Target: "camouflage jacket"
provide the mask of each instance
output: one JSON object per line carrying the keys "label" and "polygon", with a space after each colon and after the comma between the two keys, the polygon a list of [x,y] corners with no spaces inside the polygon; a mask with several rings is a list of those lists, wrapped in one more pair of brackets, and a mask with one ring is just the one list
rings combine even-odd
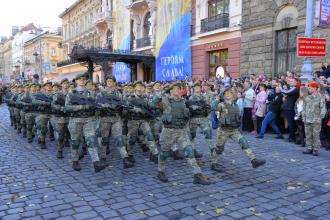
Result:
{"label": "camouflage jacket", "polygon": [[325,99],[319,94],[313,94],[308,96],[304,99],[302,117],[304,123],[321,123],[322,119],[325,117],[326,111]]}

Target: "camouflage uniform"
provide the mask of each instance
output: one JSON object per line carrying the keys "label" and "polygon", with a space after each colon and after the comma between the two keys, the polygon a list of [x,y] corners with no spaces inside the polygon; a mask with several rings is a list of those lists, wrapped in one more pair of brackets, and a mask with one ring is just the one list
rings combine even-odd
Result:
{"label": "camouflage uniform", "polygon": [[10,113],[10,118],[11,126],[14,126],[14,111],[13,104],[11,100],[14,95],[13,90],[12,88],[12,91],[5,94],[4,98],[3,99],[6,104],[7,104],[9,113]]}
{"label": "camouflage uniform", "polygon": [[[212,146],[212,131],[211,127],[209,114],[211,109],[211,107],[203,96],[199,96],[194,93],[189,97],[188,103],[192,105],[188,105],[191,115],[190,122],[189,120],[189,125],[191,137],[193,144],[196,136],[196,130],[198,127],[201,129],[204,136],[207,141],[209,148],[213,147]],[[194,146],[195,155],[197,154],[196,147],[194,143],[193,148]]]}
{"label": "camouflage uniform", "polygon": [[46,135],[48,131],[48,125],[51,115],[51,103],[37,99],[37,96],[42,94],[47,96],[50,100],[51,96],[49,95],[44,94],[46,93],[40,93],[40,92],[33,96],[32,97],[32,105],[37,106],[38,106],[38,113],[35,118],[36,128],[37,129],[38,143],[41,144],[41,148],[44,149],[46,148],[45,144]]}
{"label": "camouflage uniform", "polygon": [[[101,161],[106,161],[106,156],[107,148],[109,144],[109,132],[110,132],[115,141],[116,147],[117,147],[124,162],[124,168],[128,168],[131,166],[128,162],[128,155],[127,153],[122,130],[123,124],[122,120],[120,116],[120,110],[121,106],[114,104],[104,104],[105,110],[100,109],[100,116],[98,120],[98,132],[100,132],[101,139],[100,152]],[[118,90],[108,90],[100,92],[97,96],[96,99],[98,103],[102,103],[102,99],[110,101],[115,101],[121,104],[122,100],[122,96]]]}
{"label": "camouflage uniform", "polygon": [[34,135],[35,123],[35,119],[38,113],[37,110],[36,105],[35,107],[32,103],[33,96],[36,95],[31,93],[30,92],[29,97],[30,100],[25,102],[24,107],[25,105],[25,117],[27,132],[27,138],[29,143],[31,143],[35,134]]}
{"label": "camouflage uniform", "polygon": [[90,92],[86,89],[80,91],[76,89],[74,89],[68,93],[66,97],[65,107],[65,111],[69,113],[70,117],[68,127],[71,137],[71,148],[72,154],[73,168],[78,171],[80,170],[79,159],[79,148],[82,138],[84,137],[87,143],[88,151],[91,157],[96,172],[101,171],[96,167],[100,167],[100,162],[98,154],[96,139],[96,122],[95,111],[91,105],[81,104],[76,104],[72,102],[72,98],[77,95],[84,97],[90,97]]}
{"label": "camouflage uniform", "polygon": [[55,138],[57,142],[57,158],[61,159],[62,157],[63,159],[63,151],[66,134],[66,131],[68,124],[69,119],[64,112],[64,110],[66,94],[62,92],[58,92],[53,95],[53,97],[52,104],[51,104],[53,111],[54,114],[52,115],[50,120],[52,125],[53,125],[55,134]]}
{"label": "camouflage uniform", "polygon": [[31,101],[30,98],[30,96],[28,92],[24,92],[20,98],[19,97],[19,102],[22,107],[20,113],[21,122],[20,123],[22,127],[22,131],[23,137],[26,137],[27,135],[26,115],[26,111],[24,107],[25,102],[23,101]]}
{"label": "camouflage uniform", "polygon": [[148,121],[149,115],[147,115],[141,107],[149,108],[148,102],[147,98],[142,95],[135,94],[128,97],[126,101],[127,105],[131,105],[136,106],[132,109],[128,109],[124,110],[124,115],[128,120],[127,124],[128,130],[127,138],[128,138],[127,148],[127,152],[132,163],[134,162],[133,155],[133,147],[137,141],[139,133],[143,135],[146,139],[146,144],[151,153],[149,158],[155,162],[156,155],[158,155],[158,150],[156,146],[154,136],[152,132]]}
{"label": "camouflage uniform", "polygon": [[265,160],[258,160],[252,150],[249,146],[248,142],[244,136],[241,133],[239,129],[241,122],[240,111],[236,103],[223,102],[218,105],[216,110],[219,111],[220,117],[219,121],[220,126],[218,129],[216,146],[211,149],[212,163],[212,169],[216,171],[221,171],[218,164],[217,165],[219,156],[223,153],[226,142],[231,139],[240,144],[241,148],[247,157],[250,159],[253,166],[255,168],[265,163]]}
{"label": "camouflage uniform", "polygon": [[321,123],[326,113],[326,109],[325,100],[321,95],[317,93],[318,94],[314,94],[307,96],[304,100],[303,105],[302,118],[304,123],[307,149],[310,153],[312,152],[317,155],[320,147],[320,139]]}
{"label": "camouflage uniform", "polygon": [[193,145],[190,139],[189,130],[189,111],[185,105],[185,99],[181,98],[164,97],[159,104],[163,112],[162,119],[164,126],[160,135],[159,144],[160,142],[161,149],[158,160],[158,177],[161,181],[166,182],[168,181],[165,175],[165,169],[166,161],[170,155],[170,151],[173,144],[177,143],[184,151],[188,164],[192,167],[194,175],[194,183],[209,184],[207,181],[205,181],[201,173],[201,170],[196,161],[193,149]]}

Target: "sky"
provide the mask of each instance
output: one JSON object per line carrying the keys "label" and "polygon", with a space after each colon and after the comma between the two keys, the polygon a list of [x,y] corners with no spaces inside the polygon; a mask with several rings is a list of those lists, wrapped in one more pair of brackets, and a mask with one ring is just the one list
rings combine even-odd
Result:
{"label": "sky", "polygon": [[0,0],[0,36],[4,36],[8,37],[11,36],[11,26],[24,26],[30,23],[34,23],[38,27],[47,27],[54,28],[62,26],[61,20],[59,16],[64,10],[72,5],[76,0]]}

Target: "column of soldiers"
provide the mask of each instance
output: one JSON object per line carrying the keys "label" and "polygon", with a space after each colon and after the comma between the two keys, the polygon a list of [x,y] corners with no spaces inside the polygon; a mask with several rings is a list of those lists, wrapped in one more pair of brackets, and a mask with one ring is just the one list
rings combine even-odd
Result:
{"label": "column of soldiers", "polygon": [[[41,149],[47,148],[46,137],[48,133],[50,142],[56,140],[58,160],[64,158],[64,149],[68,144],[71,148],[72,168],[77,171],[81,170],[79,161],[89,152],[95,172],[99,172],[108,166],[107,156],[110,152],[110,140],[113,141],[121,156],[124,169],[133,167],[135,163],[134,153],[137,141],[144,151],[150,151],[149,159],[158,165],[158,179],[164,182],[168,181],[165,172],[166,162],[169,157],[176,159],[186,158],[193,171],[193,183],[207,185],[211,182],[204,176],[196,160],[204,156],[197,151],[195,144],[196,130],[200,128],[209,148],[212,159],[211,169],[217,172],[223,172],[218,163],[218,157],[222,154],[226,140],[230,138],[238,141],[246,155],[250,158],[253,168],[263,165],[265,160],[256,159],[246,140],[239,131],[240,119],[238,108],[234,101],[234,94],[229,88],[225,93],[222,103],[209,88],[209,84],[204,87],[199,83],[193,84],[193,92],[188,98],[182,97],[183,82],[177,81],[171,84],[167,83],[157,82],[146,84],[140,81],[126,84],[120,87],[113,76],[106,77],[106,86],[98,91],[95,84],[87,79],[87,73],[76,76],[73,83],[64,78],[59,84],[48,82],[42,85],[33,83],[29,84],[13,86],[4,98],[9,108],[11,125],[30,143],[36,138]],[[210,111],[218,111],[220,116],[220,127],[217,134],[217,143],[213,145]]]}

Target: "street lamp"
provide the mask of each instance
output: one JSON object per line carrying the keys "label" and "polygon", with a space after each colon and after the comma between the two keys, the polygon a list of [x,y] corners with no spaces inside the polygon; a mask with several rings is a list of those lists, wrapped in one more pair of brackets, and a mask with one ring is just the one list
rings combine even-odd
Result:
{"label": "street lamp", "polygon": [[[313,33],[314,11],[314,0],[307,0],[306,15],[306,22],[305,33],[305,37],[309,37],[309,38],[313,37]],[[301,80],[303,84],[306,84],[308,81],[309,80],[313,78],[313,68],[312,61],[311,57],[306,57],[301,71],[303,75],[301,76]]]}

